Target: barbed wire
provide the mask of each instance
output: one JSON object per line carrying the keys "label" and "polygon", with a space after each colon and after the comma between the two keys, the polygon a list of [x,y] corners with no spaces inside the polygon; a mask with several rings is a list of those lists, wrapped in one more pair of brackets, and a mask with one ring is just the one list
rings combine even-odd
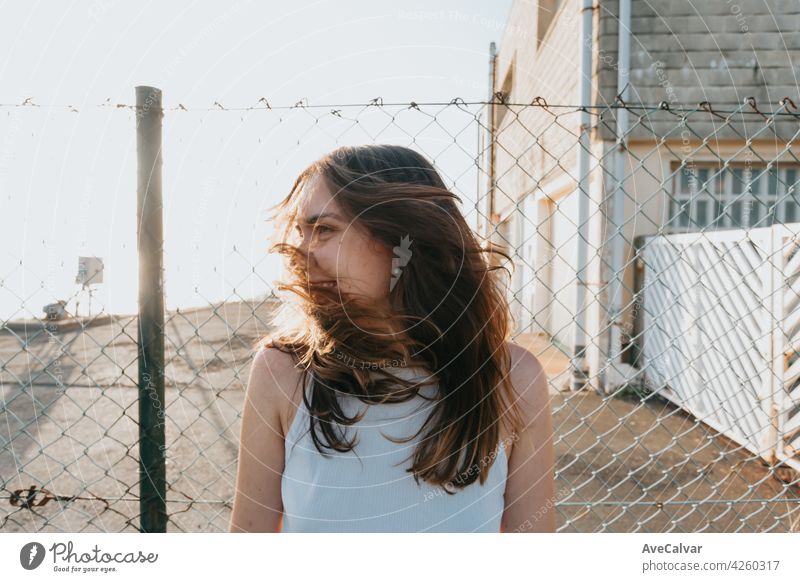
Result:
{"label": "barbed wire", "polygon": [[[730,103],[725,103],[729,108],[715,107],[708,101],[699,102],[695,105],[684,104],[677,107],[665,101],[654,104],[638,104],[626,103],[618,94],[613,102],[593,105],[563,104],[549,104],[543,96],[536,96],[529,102],[507,101],[502,93],[497,92],[494,100],[478,100],[468,101],[459,97],[454,98],[449,101],[412,101],[384,102],[383,97],[377,97],[365,102],[310,104],[305,97],[292,104],[272,105],[267,98],[262,97],[251,106],[227,106],[215,100],[210,107],[188,107],[181,103],[173,106],[162,107],[162,111],[190,112],[202,112],[225,111],[229,112],[262,111],[301,109],[331,109],[331,113],[338,114],[337,108],[374,107],[406,107],[410,109],[417,109],[422,106],[445,106],[450,105],[477,106],[498,105],[508,107],[538,107],[549,110],[554,109],[580,110],[585,109],[589,111],[621,109],[647,111],[666,111],[674,113],[692,113],[702,111],[718,116],[733,113],[759,115],[763,117],[779,115],[800,117],[800,113],[793,99],[786,96],[775,103],[777,110],[763,112],[754,96],[746,96],[740,105],[732,107]],[[80,114],[81,109],[95,108],[136,110],[139,106],[128,103],[113,102],[110,97],[101,103],[78,107],[72,104],[40,104],[31,96],[18,103],[5,102],[0,104],[1,109],[25,108],[62,109]],[[742,105],[748,105],[753,111],[742,111]]]}

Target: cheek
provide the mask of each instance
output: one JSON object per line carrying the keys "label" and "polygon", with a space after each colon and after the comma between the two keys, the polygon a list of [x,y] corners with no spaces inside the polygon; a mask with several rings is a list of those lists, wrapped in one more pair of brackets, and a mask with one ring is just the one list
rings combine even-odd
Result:
{"label": "cheek", "polygon": [[342,242],[340,249],[338,265],[340,274],[345,274],[353,280],[363,292],[373,297],[380,297],[388,293],[391,274],[391,252],[370,240],[359,237],[346,237]]}
{"label": "cheek", "polygon": [[359,280],[363,278],[364,266],[364,250],[360,240],[356,237],[344,235],[336,244],[336,255],[334,260],[340,274]]}
{"label": "cheek", "polygon": [[[336,275],[337,261],[341,262],[341,257],[337,258],[341,248],[336,242],[326,242],[319,245],[319,246],[315,253],[315,257],[317,262],[325,273]],[[339,264],[339,269],[341,269],[341,264]]]}
{"label": "cheek", "polygon": [[323,272],[332,276],[349,277],[354,276],[353,271],[358,269],[358,262],[360,250],[358,246],[352,239],[348,240],[348,237],[331,237],[333,238],[320,243],[315,250],[314,254],[316,261]]}

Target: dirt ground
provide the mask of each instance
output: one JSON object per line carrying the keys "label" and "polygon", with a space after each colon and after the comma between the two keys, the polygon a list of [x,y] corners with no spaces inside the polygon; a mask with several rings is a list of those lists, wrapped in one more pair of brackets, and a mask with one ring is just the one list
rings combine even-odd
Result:
{"label": "dirt ground", "polygon": [[[774,471],[758,458],[665,400],[653,398],[601,396],[591,391],[563,392],[555,388],[564,384],[568,358],[543,337],[523,336],[516,340],[531,349],[545,365],[551,384],[551,400],[556,438],[556,504],[559,532],[777,532],[800,531],[800,488],[785,483],[792,478],[786,471]],[[138,492],[136,327],[134,319],[121,316],[82,329],[74,326],[53,330],[14,327],[0,331],[0,475],[0,532],[66,531],[138,531]],[[168,313],[166,410],[168,454],[168,531],[207,532],[227,531],[235,480],[240,414],[253,341],[267,332],[274,303],[230,303],[214,308]]]}

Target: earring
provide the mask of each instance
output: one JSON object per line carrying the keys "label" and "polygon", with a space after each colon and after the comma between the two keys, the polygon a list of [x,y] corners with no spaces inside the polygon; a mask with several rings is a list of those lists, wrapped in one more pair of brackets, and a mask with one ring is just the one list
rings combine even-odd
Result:
{"label": "earring", "polygon": [[400,275],[402,271],[401,270],[399,267],[396,267],[392,269],[392,274],[398,276]]}

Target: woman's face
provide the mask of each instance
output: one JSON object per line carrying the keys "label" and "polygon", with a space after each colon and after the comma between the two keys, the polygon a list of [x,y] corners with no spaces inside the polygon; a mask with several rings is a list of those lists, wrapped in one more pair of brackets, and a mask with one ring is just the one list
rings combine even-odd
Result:
{"label": "woman's face", "polygon": [[299,197],[294,232],[299,238],[298,247],[308,254],[308,281],[313,284],[325,281],[335,281],[338,286],[338,292],[343,295],[359,295],[376,304],[386,305],[390,288],[393,252],[372,238],[361,224],[345,218],[325,181],[317,175],[307,180]]}

